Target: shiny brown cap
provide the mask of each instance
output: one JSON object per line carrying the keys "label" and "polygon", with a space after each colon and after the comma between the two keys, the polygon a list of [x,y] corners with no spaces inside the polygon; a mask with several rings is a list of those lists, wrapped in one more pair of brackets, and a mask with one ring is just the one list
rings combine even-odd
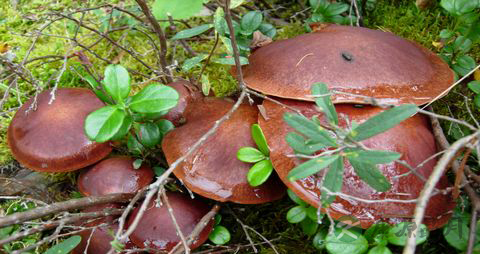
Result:
{"label": "shiny brown cap", "polygon": [[[136,245],[142,248],[150,248],[161,251],[169,251],[178,244],[181,240],[172,221],[171,215],[169,214],[166,203],[156,206],[155,201],[151,201],[136,228],[130,236],[131,241]],[[168,192],[167,198],[179,227],[184,236],[189,236],[197,224],[209,211],[209,207],[205,204],[197,199],[192,199],[187,196],[178,193]],[[195,249],[206,241],[210,232],[213,228],[214,220],[212,219],[199,235],[197,239],[188,247]],[[135,208],[129,218],[128,225],[133,222],[140,208]]]}
{"label": "shiny brown cap", "polygon": [[187,81],[181,80],[183,81],[178,81],[167,84],[176,90],[179,94],[179,100],[177,104],[174,108],[170,109],[166,115],[161,117],[172,122],[175,126],[179,126],[185,123],[184,111],[189,104],[197,98],[201,96],[200,92],[196,91],[192,84]]}
{"label": "shiny brown cap", "polygon": [[[245,146],[256,147],[251,135],[251,125],[257,122],[258,111],[256,107],[245,104],[242,104],[229,119],[222,124],[215,133],[206,140],[203,145],[199,148],[181,164],[177,167],[174,173],[190,190],[208,198],[223,202],[229,201],[244,204],[255,204],[269,202],[281,198],[285,192],[285,188],[276,175],[272,174],[268,181],[257,187],[250,186],[247,180],[247,172],[253,164],[245,163],[238,160],[236,156],[238,149]],[[169,165],[185,154],[196,141],[209,130],[211,129],[217,120],[227,113],[234,104],[231,100],[211,98],[200,98],[188,107],[185,114],[187,120],[186,124],[169,132],[163,139],[162,147]]]}
{"label": "shiny brown cap", "polygon": [[[377,221],[384,221],[392,224],[404,221],[410,221],[413,217],[416,203],[402,203],[380,202],[384,199],[416,199],[426,183],[414,174],[410,174],[399,178],[393,178],[411,170],[397,163],[383,164],[379,165],[379,169],[387,178],[393,187],[388,192],[377,192],[362,181],[358,177],[349,163],[345,161],[345,167],[342,193],[364,199],[380,201],[376,203],[366,203],[355,200],[348,200],[338,197],[331,205],[329,212],[335,220],[347,215],[355,217],[360,220],[361,228],[367,228]],[[285,140],[286,134],[294,130],[283,121],[283,114],[289,112],[280,105],[267,101],[263,102],[269,121],[259,115],[259,122],[271,149],[271,159],[275,169],[285,184],[301,198],[315,207],[319,206],[320,192],[317,185],[323,176],[323,172],[291,183],[287,178],[288,172],[304,161],[286,156],[295,154]],[[362,142],[369,149],[394,151],[403,154],[400,159],[415,167],[436,153],[436,144],[428,120],[425,116],[417,114],[389,130]],[[429,229],[439,228],[448,222],[455,204],[450,192],[446,194],[439,193],[432,196],[427,207],[423,223],[427,225]],[[344,114],[359,124],[382,111],[380,108],[368,106],[359,108],[346,104],[340,104],[335,106],[339,115]],[[324,121],[323,115],[317,111],[314,103],[288,100],[279,100],[284,103],[299,110],[307,117],[317,116]],[[427,162],[416,170],[427,180],[437,162],[433,159]],[[436,188],[444,191],[449,185],[446,177],[442,177]],[[340,117],[340,126],[346,127],[346,120]]]}
{"label": "shiny brown cap", "polygon": [[54,100],[50,105],[49,102],[51,97],[50,90],[40,93],[37,98],[37,109],[28,111],[35,98],[31,98],[16,113],[8,129],[8,142],[13,155],[18,161],[26,167],[36,171],[49,172],[64,172],[76,170],[92,164],[107,156],[112,150],[110,143],[99,143],[88,140],[84,132],[84,120],[88,114],[105,105],[101,102],[91,90],[80,88],[61,88],[56,91]]}
{"label": "shiny brown cap", "polygon": [[[312,101],[311,92],[311,85],[318,82],[326,83],[329,88],[337,91],[379,98],[379,102],[393,104],[413,103],[418,105],[428,103],[447,89],[454,82],[454,74],[447,64],[437,55],[416,43],[404,39],[391,33],[359,27],[332,25],[325,25],[315,32],[302,35],[286,40],[276,41],[253,52],[249,58],[249,65],[244,66],[244,79],[247,86],[265,94],[285,98]],[[332,97],[333,103],[350,103],[367,104],[362,98],[343,94],[337,94]]]}
{"label": "shiny brown cap", "polygon": [[79,191],[85,196],[98,196],[115,193],[130,193],[134,194],[144,187],[148,185],[152,182],[154,175],[153,171],[146,163],[142,164],[140,168],[136,169],[133,166],[134,158],[124,156],[122,157],[115,157],[106,159],[81,173],[78,179],[77,184]]}

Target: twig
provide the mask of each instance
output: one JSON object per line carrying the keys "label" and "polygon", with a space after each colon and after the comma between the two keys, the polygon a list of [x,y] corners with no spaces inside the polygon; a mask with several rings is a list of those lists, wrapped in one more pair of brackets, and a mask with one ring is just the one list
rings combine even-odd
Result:
{"label": "twig", "polygon": [[228,207],[230,212],[234,217],[237,222],[238,223],[239,223],[241,227],[244,232],[247,239],[250,244],[251,248],[253,249],[254,253],[258,253],[258,249],[256,248],[254,243],[249,234],[247,230],[247,226],[243,223],[233,211],[230,207]]}
{"label": "twig", "polygon": [[[478,203],[474,203],[474,207],[473,207],[471,216],[470,229],[467,248],[466,254],[472,254],[475,243],[477,230],[476,231],[477,225],[477,220],[478,212],[479,206],[478,208]],[[457,226],[460,227],[460,225]]]}
{"label": "twig", "polygon": [[185,253],[188,254],[190,253],[190,249],[188,244],[187,243],[184,235],[175,217],[174,212],[169,202],[164,188],[161,189],[163,199],[167,206],[167,209],[174,225],[179,236],[180,236],[181,242],[183,245]]}

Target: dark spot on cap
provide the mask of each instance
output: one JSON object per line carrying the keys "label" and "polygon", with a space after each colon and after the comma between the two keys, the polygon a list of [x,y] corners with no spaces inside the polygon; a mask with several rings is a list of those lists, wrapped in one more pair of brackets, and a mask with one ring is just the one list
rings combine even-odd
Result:
{"label": "dark spot on cap", "polygon": [[353,55],[350,53],[346,52],[342,52],[341,54],[344,60],[348,61],[349,62],[353,61]]}

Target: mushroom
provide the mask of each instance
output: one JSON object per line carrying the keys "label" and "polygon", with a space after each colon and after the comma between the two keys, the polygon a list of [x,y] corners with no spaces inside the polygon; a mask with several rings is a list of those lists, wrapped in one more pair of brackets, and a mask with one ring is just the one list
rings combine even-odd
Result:
{"label": "mushroom", "polygon": [[[118,222],[115,221],[118,216],[108,216],[93,221],[85,224],[84,226],[88,227],[92,227],[97,226],[104,223],[108,225],[99,226],[94,229],[81,230],[78,234],[82,239],[80,243],[72,252],[74,254],[85,254],[83,253],[92,254],[106,253],[112,248],[111,243],[113,238],[110,232],[116,232],[118,229]],[[105,204],[86,208],[81,211],[85,213],[102,211],[106,209],[117,209],[122,207],[117,204]],[[136,246],[129,240],[123,244],[125,244],[125,249],[132,249]],[[86,249],[88,244],[88,250]]]}
{"label": "mushroom", "polygon": [[[384,221],[391,224],[410,220],[413,216],[416,203],[380,202],[384,199],[417,199],[425,184],[424,180],[409,171],[410,169],[397,163],[383,164],[379,165],[379,169],[392,184],[392,188],[386,192],[377,192],[360,179],[355,173],[351,165],[346,160],[343,182],[342,193],[364,199],[371,200],[378,200],[379,202],[367,203],[356,200],[338,197],[328,209],[331,216],[336,219],[349,215],[359,219],[362,228],[367,228],[377,221]],[[370,149],[395,151],[402,154],[401,159],[413,167],[420,167],[415,170],[427,180],[436,164],[436,159],[427,160],[436,153],[436,146],[434,137],[427,117],[417,114],[385,132],[364,141],[363,144]],[[288,172],[304,161],[287,156],[295,153],[285,140],[285,136],[294,129],[285,124],[282,117],[288,110],[281,106],[269,101],[264,101],[263,105],[269,118],[268,121],[259,116],[259,124],[263,130],[271,150],[270,156],[275,169],[285,184],[301,198],[313,206],[319,207],[321,195],[317,185],[323,176],[323,171],[309,177],[292,182],[287,179]],[[430,198],[423,222],[431,230],[439,228],[449,221],[455,204],[450,192],[446,194],[442,191],[449,187],[447,179],[444,175],[436,187],[440,190]],[[359,108],[347,104],[335,105],[338,115],[345,114],[352,121],[360,123],[381,112],[381,108],[370,106]],[[322,121],[326,121],[317,109],[315,103],[299,101],[280,99],[282,103],[299,110],[307,117],[317,116]],[[340,118],[340,127],[346,127],[345,119]],[[426,161],[423,166],[419,164]]]}
{"label": "mushroom", "polygon": [[153,171],[147,164],[142,164],[140,168],[135,169],[133,165],[135,159],[127,156],[122,156],[105,159],[92,167],[82,172],[79,177],[77,183],[79,191],[85,196],[99,196],[114,193],[130,193],[134,194],[144,187],[148,185],[152,182],[154,175]]}
{"label": "mushroom", "polygon": [[34,102],[35,98],[32,98],[24,104],[15,115],[8,129],[7,137],[9,145],[13,155],[21,164],[35,171],[50,172],[64,172],[76,170],[92,164],[107,156],[112,149],[109,143],[98,143],[89,140],[84,133],[84,119],[88,114],[105,105],[91,90],[80,88],[62,88],[55,91],[55,99],[50,103],[52,97],[50,89],[37,95],[36,102],[36,109],[29,110]]}
{"label": "mushroom", "polygon": [[304,34],[287,40],[276,41],[254,51],[249,58],[249,64],[243,67],[245,84],[250,88],[265,94],[285,98],[309,101],[315,100],[311,96],[311,85],[318,82],[326,83],[332,89],[349,94],[338,93],[333,95],[332,99],[334,103],[350,103],[365,104],[369,102],[355,94],[379,98],[378,102],[392,104],[414,103],[418,105],[428,103],[449,89],[454,80],[454,73],[444,61],[434,53],[414,42],[406,40],[391,33],[359,27],[319,24],[313,33]]}
{"label": "mushroom", "polygon": [[176,107],[172,108],[163,118],[172,122],[175,126],[179,126],[185,123],[184,112],[187,106],[198,97],[199,97],[200,93],[194,90],[193,86],[187,81],[182,80],[167,84],[174,88],[179,94],[179,100]]}
{"label": "mushroom", "polygon": [[[257,123],[258,108],[243,103],[232,115],[230,119],[221,124],[216,132],[212,135],[192,154],[174,170],[174,174],[192,191],[205,197],[223,202],[229,201],[244,204],[255,204],[273,201],[281,198],[285,192],[284,186],[276,175],[272,174],[267,182],[257,187],[250,186],[247,180],[247,172],[252,165],[238,160],[236,156],[238,149],[245,146],[256,146],[251,136],[251,125]],[[216,121],[222,117],[233,106],[233,102],[227,99],[207,98],[199,98],[190,105],[184,113],[188,123],[169,132],[163,139],[162,147],[169,165],[185,154],[198,139],[213,127]]]}
{"label": "mushroom", "polygon": [[[142,248],[150,248],[161,251],[169,251],[177,245],[181,240],[172,221],[171,215],[169,212],[165,203],[161,204],[161,206],[157,206],[155,201],[152,200],[148,205],[136,228],[130,236],[131,241],[136,245]],[[193,199],[181,194],[173,192],[166,193],[171,210],[182,233],[186,238],[190,235],[198,222],[209,212],[208,206],[200,201]],[[189,246],[191,249],[195,249],[207,240],[209,234],[213,228],[214,220],[212,219],[205,227],[198,236]],[[129,226],[138,214],[139,208],[137,207],[132,213],[128,221]]]}

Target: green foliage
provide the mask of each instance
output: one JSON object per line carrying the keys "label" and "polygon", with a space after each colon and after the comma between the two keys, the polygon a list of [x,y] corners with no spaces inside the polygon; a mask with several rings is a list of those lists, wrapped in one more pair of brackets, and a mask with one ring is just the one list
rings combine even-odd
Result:
{"label": "green foliage", "polygon": [[221,215],[217,214],[215,217],[215,221],[214,228],[210,234],[209,233],[209,238],[214,244],[219,245],[223,245],[229,242],[231,238],[231,235],[229,231],[226,227],[220,225],[221,219],[222,219]]}
{"label": "green foliage", "polygon": [[100,88],[96,82],[93,86],[97,91],[101,91],[101,99],[107,96],[112,97],[115,104],[103,107],[89,114],[85,120],[85,132],[88,138],[97,142],[104,142],[110,140],[119,140],[124,138],[129,132],[133,125],[137,135],[129,134],[127,144],[129,150],[136,154],[141,154],[145,148],[153,148],[160,143],[164,134],[173,128],[173,124],[166,120],[158,119],[176,105],[179,99],[179,95],[174,88],[159,84],[151,84],[146,87],[134,95],[129,97],[130,89],[131,91],[130,78],[128,72],[125,68],[119,65],[108,65],[105,71],[105,77]]}
{"label": "green foliage", "polygon": [[312,16],[306,20],[306,27],[308,31],[312,31],[308,25],[308,24],[316,22],[334,23],[346,25],[356,21],[356,16],[352,15],[343,16],[342,14],[346,13],[349,9],[349,4],[338,2],[332,2],[325,0],[308,0],[312,10]]}
{"label": "green foliage", "polygon": [[57,244],[48,249],[45,253],[46,254],[67,254],[71,252],[81,241],[81,236],[75,235],[77,236],[72,236]]}
{"label": "green foliage", "polygon": [[[413,236],[412,230],[417,227],[413,222],[402,222],[395,225],[387,232],[388,242],[391,244],[399,246],[405,246],[407,242],[408,238]],[[427,228],[424,224],[421,224],[418,230],[418,234],[416,238],[416,245],[420,244],[426,241],[428,237],[429,232]]]}
{"label": "green foliage", "polygon": [[[175,19],[187,19],[195,15],[201,10],[202,6],[203,0],[184,0],[180,1],[160,0],[155,0],[154,5],[153,3],[152,11],[156,19],[162,20],[166,20],[170,16]],[[162,23],[166,26],[167,23]]]}

